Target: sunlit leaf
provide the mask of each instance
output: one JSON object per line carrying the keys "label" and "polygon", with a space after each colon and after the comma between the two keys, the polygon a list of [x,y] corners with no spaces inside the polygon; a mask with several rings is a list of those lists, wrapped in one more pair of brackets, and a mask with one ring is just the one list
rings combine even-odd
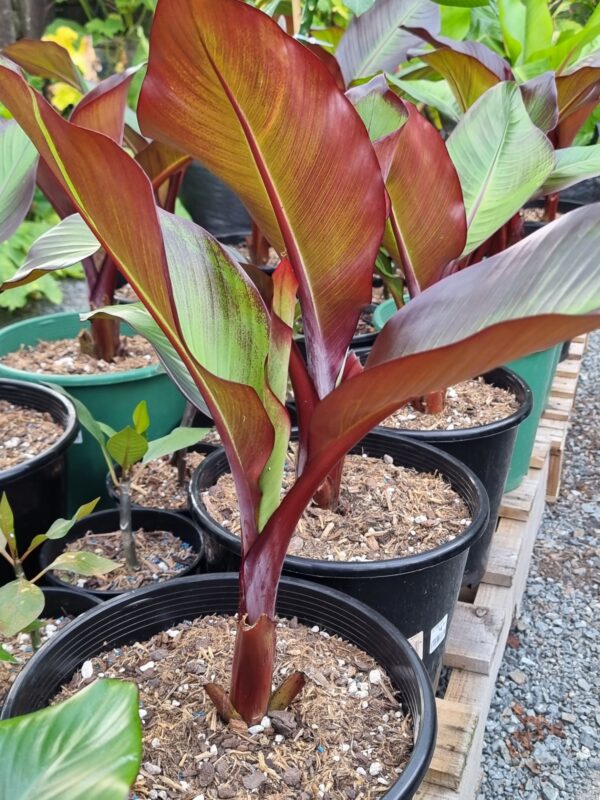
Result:
{"label": "sunlit leaf", "polygon": [[108,440],[106,445],[109,453],[116,463],[126,472],[136,463],[142,459],[148,448],[148,443],[145,437],[131,427],[127,426],[118,432]]}
{"label": "sunlit leaf", "polygon": [[149,443],[148,449],[142,460],[144,464],[171,454],[177,451],[191,447],[199,442],[206,436],[210,429],[183,427],[178,427],[165,436],[154,440]]}
{"label": "sunlit leaf", "polygon": [[12,636],[19,632],[40,615],[44,607],[44,595],[39,587],[23,578],[19,578],[0,587],[0,634],[7,637]]}
{"label": "sunlit leaf", "polygon": [[52,571],[62,570],[85,576],[94,576],[103,575],[117,569],[120,565],[117,563],[94,553],[83,551],[66,551],[60,555],[48,566],[46,571],[54,570]]}

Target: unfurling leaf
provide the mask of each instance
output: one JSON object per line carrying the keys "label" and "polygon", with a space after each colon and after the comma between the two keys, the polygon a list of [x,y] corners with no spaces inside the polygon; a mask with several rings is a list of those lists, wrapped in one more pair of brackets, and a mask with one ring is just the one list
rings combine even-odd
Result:
{"label": "unfurling leaf", "polygon": [[62,570],[85,576],[94,576],[106,574],[118,568],[120,565],[113,561],[90,552],[82,551],[78,552],[74,551],[66,551],[60,555],[47,567],[46,571],[53,570]]}
{"label": "unfurling leaf", "polygon": [[109,439],[106,446],[109,453],[114,460],[122,469],[125,473],[134,464],[142,459],[148,449],[148,443],[145,437],[132,428],[128,426],[117,433]]}
{"label": "unfurling leaf", "polygon": [[138,711],[138,692],[134,684],[112,679],[97,681],[63,702],[27,715],[0,721],[0,748],[3,764],[11,767],[0,769],[0,797],[22,800],[99,800],[125,800],[137,775],[142,755],[141,726]]}
{"label": "unfurling leaf", "polygon": [[296,671],[285,678],[281,685],[272,693],[269,703],[269,711],[278,710],[285,710],[302,690],[306,683],[306,675],[300,671]]}
{"label": "unfurling leaf", "polygon": [[21,631],[41,614],[44,607],[44,596],[40,588],[21,577],[0,587],[0,634],[7,636],[12,636]]}
{"label": "unfurling leaf", "polygon": [[145,434],[150,425],[150,419],[147,404],[145,400],[142,400],[136,407],[133,412],[133,422],[135,431],[141,435]]}

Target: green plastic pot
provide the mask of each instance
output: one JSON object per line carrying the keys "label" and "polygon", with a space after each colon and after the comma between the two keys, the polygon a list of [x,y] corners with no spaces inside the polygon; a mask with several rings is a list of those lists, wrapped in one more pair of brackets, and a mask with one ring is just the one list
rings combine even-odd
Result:
{"label": "green plastic pot", "polygon": [[[516,489],[527,475],[536,435],[541,416],[546,406],[555,372],[559,361],[561,345],[521,358],[505,365],[519,375],[531,388],[533,396],[533,404],[531,413],[519,426],[506,484],[505,491]],[[386,300],[378,306],[373,316],[373,323],[379,331],[395,312],[396,308],[393,300]]]}
{"label": "green plastic pot", "polygon": [[[181,420],[185,400],[159,364],[119,373],[88,375],[44,375],[10,368],[0,364],[0,377],[61,386],[88,407],[94,417],[118,430],[130,423],[133,409],[142,399],[147,401],[151,422],[148,438],[153,439],[169,433]],[[105,488],[106,464],[96,442],[84,430],[67,452],[68,509],[71,514],[81,504],[99,495],[109,506]],[[16,350],[22,345],[34,345],[40,341],[76,338],[81,329],[90,325],[81,322],[77,313],[64,312],[18,322],[0,330],[0,357]],[[122,334],[133,335],[133,330],[122,324]]]}
{"label": "green plastic pot", "polygon": [[537,352],[511,362],[507,366],[519,375],[530,386],[533,396],[533,405],[531,413],[519,427],[505,491],[511,491],[517,488],[526,476],[528,472],[538,426],[549,397],[551,387],[560,357],[561,345]]}

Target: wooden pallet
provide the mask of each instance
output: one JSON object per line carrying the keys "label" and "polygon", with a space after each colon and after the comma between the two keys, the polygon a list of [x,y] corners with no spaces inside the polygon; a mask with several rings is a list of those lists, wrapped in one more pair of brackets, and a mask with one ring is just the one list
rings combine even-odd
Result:
{"label": "wooden pallet", "polygon": [[[569,352],[569,358],[559,364],[556,375],[551,388],[549,405],[541,419],[536,441],[536,445],[541,441],[548,442],[550,447],[548,478],[546,501],[550,503],[556,502],[559,495],[564,453],[570,418],[575,398],[578,381],[581,368],[581,360],[586,344],[586,336],[580,336],[573,340]],[[534,449],[534,458],[538,458],[538,453]]]}
{"label": "wooden pallet", "polygon": [[504,497],[500,521],[494,537],[487,570],[472,603],[459,602],[450,627],[443,664],[452,669],[444,699],[437,700],[438,720],[438,735],[436,748],[426,780],[416,795],[417,800],[474,800],[480,778],[480,764],[485,726],[506,642],[514,613],[518,611],[525,586],[535,539],[544,510],[550,451],[548,446],[542,467],[530,469],[524,487]]}
{"label": "wooden pallet", "polygon": [[471,603],[459,601],[449,630],[444,663],[451,671],[444,699],[437,700],[438,734],[436,748],[426,779],[416,795],[417,800],[475,800],[481,776],[481,759],[486,721],[513,617],[519,611],[526,584],[533,549],[547,499],[552,502],[557,497],[565,442],[585,345],[585,337],[579,337],[572,344],[568,360],[561,364],[552,388],[549,412],[545,414],[538,430],[529,472],[521,487],[503,497],[498,527],[493,540],[486,573]]}

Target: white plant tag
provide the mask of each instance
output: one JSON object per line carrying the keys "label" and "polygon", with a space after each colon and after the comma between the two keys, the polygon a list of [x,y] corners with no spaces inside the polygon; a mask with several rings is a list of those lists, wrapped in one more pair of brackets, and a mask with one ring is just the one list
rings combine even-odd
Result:
{"label": "white plant tag", "polygon": [[431,629],[429,653],[433,653],[444,640],[446,633],[448,618],[447,614]]}
{"label": "white plant tag", "polygon": [[421,631],[409,638],[408,641],[411,645],[420,658],[422,659],[423,655],[423,642],[424,640],[423,631]]}

